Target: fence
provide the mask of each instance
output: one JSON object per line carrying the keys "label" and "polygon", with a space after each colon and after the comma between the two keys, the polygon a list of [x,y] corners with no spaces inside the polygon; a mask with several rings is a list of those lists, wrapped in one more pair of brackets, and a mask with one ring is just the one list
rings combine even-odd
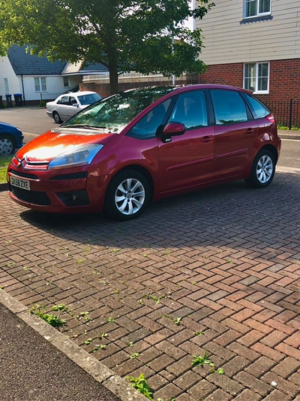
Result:
{"label": "fence", "polygon": [[280,125],[287,126],[290,130],[294,127],[300,127],[300,100],[294,100],[293,99],[286,101],[264,101],[264,102],[274,115],[278,124]]}

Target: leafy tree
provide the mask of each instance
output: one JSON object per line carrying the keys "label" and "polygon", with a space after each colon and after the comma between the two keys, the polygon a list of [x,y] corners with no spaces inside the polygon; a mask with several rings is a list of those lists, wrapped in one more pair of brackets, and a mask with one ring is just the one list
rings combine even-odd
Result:
{"label": "leafy tree", "polygon": [[[28,0],[0,0],[0,53],[4,54],[12,44],[28,45],[32,54],[45,55],[52,61],[60,59],[75,62],[82,60],[104,64],[109,69],[111,93],[116,93],[118,89],[118,76],[121,72],[136,71],[146,74],[161,72],[166,76],[174,75],[178,76],[185,71],[199,73],[204,70],[204,64],[199,58],[201,51],[202,43],[200,30],[191,31],[182,24],[189,16],[201,19],[214,4],[207,0],[201,0],[197,10],[189,10],[189,0]],[[172,37],[177,38],[172,48]]]}

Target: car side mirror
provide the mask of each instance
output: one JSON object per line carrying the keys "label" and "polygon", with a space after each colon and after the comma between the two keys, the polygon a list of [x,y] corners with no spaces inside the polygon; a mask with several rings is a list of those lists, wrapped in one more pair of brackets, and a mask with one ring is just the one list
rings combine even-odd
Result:
{"label": "car side mirror", "polygon": [[186,128],[184,124],[176,122],[171,122],[166,125],[162,133],[162,138],[163,142],[170,142],[172,136],[178,136],[184,134]]}
{"label": "car side mirror", "polygon": [[72,106],[75,107],[79,107],[79,104],[77,103],[72,103]]}

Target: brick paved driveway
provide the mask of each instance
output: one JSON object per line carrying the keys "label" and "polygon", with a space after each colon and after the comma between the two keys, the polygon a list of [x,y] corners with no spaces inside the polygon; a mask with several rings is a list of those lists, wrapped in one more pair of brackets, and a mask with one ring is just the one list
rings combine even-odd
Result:
{"label": "brick paved driveway", "polygon": [[[300,207],[300,175],[277,174],[274,184],[264,190],[249,190],[240,182],[162,201],[151,206],[142,218],[128,223],[112,222],[101,216],[51,216],[26,210],[11,202],[5,193],[0,193],[0,287],[29,307],[39,302],[50,310],[54,304],[67,304],[69,312],[58,312],[68,323],[62,330],[75,341],[121,376],[145,374],[157,399],[196,400],[300,400]],[[206,351],[217,368],[223,368],[226,374],[212,373],[210,365],[192,367],[193,355],[203,356]],[[94,339],[89,345],[84,344],[89,339]],[[100,344],[106,345],[105,349],[98,349]]]}

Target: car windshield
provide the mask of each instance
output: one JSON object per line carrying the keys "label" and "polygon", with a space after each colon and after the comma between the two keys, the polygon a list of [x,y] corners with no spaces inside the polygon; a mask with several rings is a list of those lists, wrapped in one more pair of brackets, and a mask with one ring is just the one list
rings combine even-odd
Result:
{"label": "car windshield", "polygon": [[83,127],[81,128],[94,127],[102,128],[110,132],[119,133],[133,118],[152,103],[167,94],[176,89],[176,87],[153,87],[149,88],[141,88],[119,93],[101,101],[101,102],[91,106],[76,115],[65,123],[62,127]]}
{"label": "car windshield", "polygon": [[89,105],[94,103],[100,100],[101,100],[101,96],[97,94],[85,94],[87,95],[82,95],[78,96],[78,99],[82,106],[83,105]]}

